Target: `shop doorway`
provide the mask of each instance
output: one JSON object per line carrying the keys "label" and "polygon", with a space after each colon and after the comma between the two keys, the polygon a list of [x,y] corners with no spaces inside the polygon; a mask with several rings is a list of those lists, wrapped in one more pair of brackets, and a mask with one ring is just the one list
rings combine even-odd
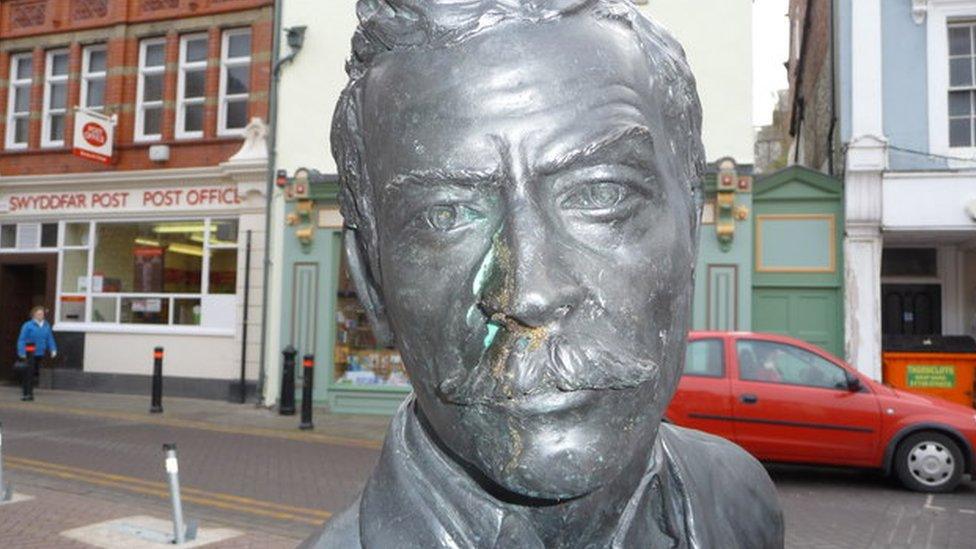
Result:
{"label": "shop doorway", "polygon": [[882,327],[883,335],[936,335],[942,333],[941,284],[882,284]]}
{"label": "shop doorway", "polygon": [[30,309],[37,304],[47,307],[49,320],[53,320],[53,312],[57,255],[53,254],[17,254],[0,256],[0,380],[12,380],[14,376],[13,365],[16,358],[16,343],[21,325],[28,317]]}

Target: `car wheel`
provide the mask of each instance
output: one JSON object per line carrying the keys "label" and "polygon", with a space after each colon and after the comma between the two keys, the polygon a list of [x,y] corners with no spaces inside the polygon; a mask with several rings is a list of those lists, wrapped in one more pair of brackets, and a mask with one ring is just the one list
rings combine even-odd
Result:
{"label": "car wheel", "polygon": [[930,493],[944,493],[953,491],[961,480],[964,467],[963,457],[958,445],[948,436],[935,432],[927,431],[910,435],[899,444],[895,457],[895,468],[898,478],[906,488],[916,491]]}

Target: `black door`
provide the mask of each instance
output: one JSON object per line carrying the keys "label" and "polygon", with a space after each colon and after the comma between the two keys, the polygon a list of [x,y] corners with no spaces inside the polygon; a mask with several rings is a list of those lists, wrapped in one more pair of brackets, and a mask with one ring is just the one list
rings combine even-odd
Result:
{"label": "black door", "polygon": [[882,326],[884,335],[926,335],[941,334],[941,286],[937,284],[882,284]]}
{"label": "black door", "polygon": [[13,373],[13,364],[16,354],[16,344],[21,326],[29,317],[30,309],[35,305],[47,305],[46,292],[46,266],[42,264],[7,264],[0,266],[0,378],[12,379]]}

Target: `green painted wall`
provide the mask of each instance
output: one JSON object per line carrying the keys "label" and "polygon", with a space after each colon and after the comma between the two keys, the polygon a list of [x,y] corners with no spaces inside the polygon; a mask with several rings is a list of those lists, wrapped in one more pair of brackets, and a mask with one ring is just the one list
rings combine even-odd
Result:
{"label": "green painted wall", "polygon": [[[312,244],[303,248],[295,234],[295,225],[281,228],[285,233],[283,241],[282,313],[279,319],[283,345],[293,344],[299,352],[296,370],[296,400],[301,396],[301,357],[306,353],[313,353],[317,357],[313,387],[313,394],[315,402],[326,402],[331,376],[334,343],[336,331],[334,324],[340,236],[337,230],[316,229]],[[286,203],[286,214],[294,211],[295,203]]]}
{"label": "green painted wall", "polygon": [[843,350],[843,191],[841,183],[818,172],[794,165],[756,182],[754,190],[754,259],[752,265],[752,330],[779,333],[798,338],[820,346],[841,357]]}
{"label": "green painted wall", "polygon": [[[752,258],[752,194],[748,192],[736,192],[736,205],[745,207],[750,213],[747,219],[735,222],[735,233],[730,247],[724,251],[717,236],[714,223],[705,224],[701,226],[693,306],[693,330],[745,330],[751,326],[751,307],[752,271],[750,267]],[[715,174],[705,176],[706,202],[715,202]],[[726,310],[735,321],[731,327],[724,319]]]}

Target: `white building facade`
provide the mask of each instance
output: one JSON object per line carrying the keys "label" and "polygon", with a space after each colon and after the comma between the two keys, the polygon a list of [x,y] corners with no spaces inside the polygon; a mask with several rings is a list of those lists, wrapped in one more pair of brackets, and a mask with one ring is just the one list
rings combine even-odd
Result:
{"label": "white building facade", "polygon": [[976,96],[973,63],[976,58],[976,0],[838,0],[834,2],[840,136],[847,148],[845,167],[846,222],[844,252],[845,267],[845,337],[848,360],[861,371],[880,381],[885,338],[892,336],[931,335],[976,335],[976,108],[973,103]]}

